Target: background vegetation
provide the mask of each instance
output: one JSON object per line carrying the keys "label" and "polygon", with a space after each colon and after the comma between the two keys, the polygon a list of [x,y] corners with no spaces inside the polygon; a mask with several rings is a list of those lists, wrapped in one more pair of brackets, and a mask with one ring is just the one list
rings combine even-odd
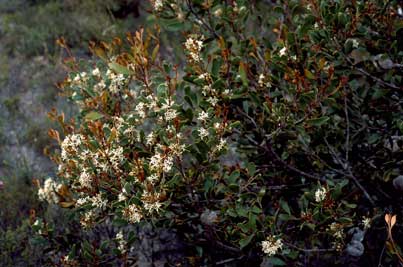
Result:
{"label": "background vegetation", "polygon": [[[398,1],[239,1],[152,1],[143,7],[152,12],[147,18],[148,31],[139,37],[140,31],[126,42],[122,36],[129,29],[134,34],[136,7],[125,1],[16,1],[11,5],[4,4],[1,34],[3,40],[2,89],[2,174],[5,185],[0,192],[1,200],[11,204],[1,208],[1,261],[8,265],[116,266],[135,262],[187,266],[216,264],[232,266],[346,266],[393,266],[402,262],[400,247],[401,239],[402,144],[403,133],[401,11]],[[60,167],[55,180],[64,186],[45,191],[49,201],[55,195],[59,205],[70,208],[63,211],[52,204],[41,203],[32,195],[31,177],[55,176],[56,170],[41,154],[44,149]],[[106,170],[77,156],[84,153],[122,147],[121,160]],[[62,85],[64,94],[78,105],[74,106],[56,98],[56,90],[48,89],[63,77],[62,58],[68,58],[69,77]],[[165,166],[156,171],[153,163],[156,155],[170,158],[174,144],[187,147],[171,162],[173,170]],[[60,149],[70,157],[60,157],[59,145],[48,140],[43,133],[52,124],[50,135],[64,145],[74,135],[83,136],[79,146]],[[50,105],[65,112],[59,126],[42,119]],[[84,186],[81,176],[83,170],[90,173],[90,186]],[[88,40],[96,41],[92,47],[95,57],[83,48]],[[65,36],[64,50],[56,46],[54,39]],[[99,92],[95,85],[105,80],[105,90]],[[150,127],[156,136],[148,145]],[[146,178],[156,173],[163,178],[155,180]],[[127,130],[131,128],[136,138],[129,139]],[[72,54],[83,60],[71,61]],[[98,43],[119,36],[109,43]],[[153,244],[162,247],[163,254]]]}

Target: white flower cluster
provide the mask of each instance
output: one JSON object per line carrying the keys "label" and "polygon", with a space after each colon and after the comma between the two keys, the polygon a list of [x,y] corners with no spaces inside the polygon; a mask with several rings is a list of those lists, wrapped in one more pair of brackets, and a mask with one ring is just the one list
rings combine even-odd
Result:
{"label": "white flower cluster", "polygon": [[64,161],[68,159],[70,155],[76,154],[79,148],[79,147],[82,143],[82,136],[78,134],[69,134],[71,135],[67,135],[61,144],[61,156]]}
{"label": "white flower cluster", "polygon": [[278,251],[282,249],[283,245],[283,243],[281,239],[275,236],[268,236],[266,241],[262,241],[262,251],[269,256],[272,256],[278,253]]}
{"label": "white flower cluster", "polygon": [[96,215],[96,211],[92,210],[88,210],[88,211],[84,213],[84,215],[80,217],[80,224],[85,228],[90,228],[93,224],[97,214]]}
{"label": "white flower cluster", "polygon": [[105,200],[99,192],[97,195],[93,196],[91,200],[92,202],[92,206],[100,210],[104,210],[107,206],[108,202],[106,199]]}
{"label": "white flower cluster", "polygon": [[131,204],[125,209],[124,210],[123,214],[127,219],[130,223],[136,223],[140,222],[143,216],[141,211],[135,204]]}
{"label": "white flower cluster", "polygon": [[81,186],[81,187],[86,188],[92,188],[92,181],[93,183],[92,176],[87,172],[89,171],[83,170],[79,177],[79,182]]}
{"label": "white flower cluster", "polygon": [[[114,199],[123,210],[123,217],[131,223],[139,223],[144,216],[159,212],[166,204],[165,183],[181,166],[175,164],[181,164],[186,147],[193,143],[193,130],[198,130],[200,139],[212,141],[214,145],[209,152],[212,156],[226,147],[227,141],[223,136],[228,126],[220,117],[221,110],[216,106],[221,98],[229,94],[229,89],[222,92],[213,87],[213,77],[205,70],[199,77],[203,82],[201,94],[211,107],[196,108],[195,112],[196,116],[191,125],[183,124],[179,119],[181,107],[176,101],[177,97],[173,82],[167,81],[163,83],[154,84],[155,80],[151,78],[147,83],[137,79],[127,87],[130,77],[99,67],[89,72],[78,75],[77,81],[84,90],[83,80],[94,85],[94,91],[99,97],[82,101],[87,110],[95,108],[100,112],[105,95],[109,97],[119,97],[120,105],[113,116],[104,115],[101,120],[85,119],[87,125],[80,128],[82,134],[67,135],[62,144],[61,161],[59,167],[59,175],[71,181],[71,187],[74,196],[77,197],[76,206],[81,213],[80,222],[85,227],[90,227],[97,221],[98,217],[113,213],[115,206],[107,201],[112,197],[94,193],[105,191],[101,187],[107,184],[113,189],[117,189]],[[203,45],[203,36],[190,36],[185,44],[191,62],[200,62]],[[164,6],[164,1],[152,1],[156,10]],[[117,239],[123,240],[119,248],[123,253],[125,244],[121,235],[117,235]],[[139,202],[133,203],[133,197],[138,194],[142,196]],[[130,188],[130,192],[126,192],[124,188]],[[136,68],[131,67],[134,73]]]}
{"label": "white flower cluster", "polygon": [[223,150],[227,145],[227,141],[225,139],[221,138],[218,145],[217,144],[216,150],[219,151]]}
{"label": "white flower cluster", "polygon": [[367,217],[363,217],[362,222],[364,229],[364,230],[368,230],[371,226],[371,218]]}
{"label": "white flower cluster", "polygon": [[161,111],[164,111],[164,117],[167,122],[171,121],[177,117],[178,116],[178,112],[174,109],[172,107],[173,103],[172,102],[168,104],[164,104],[161,108]]}
{"label": "white flower cluster", "polygon": [[328,190],[324,187],[322,186],[318,188],[315,192],[315,201],[319,203],[320,202],[321,202],[325,199],[328,192]]}
{"label": "white flower cluster", "polygon": [[209,131],[206,129],[202,127],[198,129],[199,135],[199,137],[203,140],[205,140],[209,135]]}
{"label": "white flower cluster", "polygon": [[200,62],[201,58],[200,57],[200,53],[203,46],[203,41],[201,40],[205,38],[201,37],[202,38],[196,38],[188,37],[188,38],[185,43],[185,47],[189,54],[191,61],[196,62],[194,63]]}
{"label": "white flower cluster", "polygon": [[46,179],[44,183],[44,187],[39,189],[38,192],[38,196],[40,200],[49,202],[50,203],[55,203],[55,204],[59,202],[59,198],[56,193],[60,188],[62,185],[55,182],[53,179],[49,178],[47,179]]}
{"label": "white flower cluster", "polygon": [[117,233],[115,238],[118,244],[118,247],[117,247],[119,251],[123,254],[127,252],[127,242],[124,238],[122,231],[120,231]]}
{"label": "white flower cluster", "polygon": [[158,193],[152,192],[154,193],[145,192],[145,193],[142,198],[144,205],[144,209],[150,214],[154,212],[158,212],[162,206],[162,204],[160,201],[160,193]]}
{"label": "white flower cluster", "polygon": [[106,73],[107,76],[110,80],[109,90],[112,94],[116,94],[118,93],[120,88],[125,85],[126,79],[123,74],[116,74],[112,71],[108,69]]}
{"label": "white flower cluster", "polygon": [[170,155],[164,155],[158,152],[157,151],[150,159],[150,169],[158,173],[162,172],[162,171],[166,173],[170,171],[172,169],[173,165],[173,157]]}
{"label": "white flower cluster", "polygon": [[281,56],[285,56],[287,53],[287,47],[283,47],[279,52],[280,57]]}
{"label": "white flower cluster", "polygon": [[124,151],[123,147],[120,146],[115,148],[110,149],[106,149],[105,153],[108,160],[114,169],[119,169],[120,166],[123,161],[125,160]]}
{"label": "white flower cluster", "polygon": [[338,251],[340,251],[342,250],[345,236],[343,229],[343,225],[339,223],[334,222],[329,226],[328,230],[332,236],[333,236],[334,240],[332,243],[334,248]]}
{"label": "white flower cluster", "polygon": [[266,80],[268,79],[266,77],[262,72],[259,76],[258,80],[258,84],[260,87],[264,87],[265,86],[269,88],[271,88],[271,86],[272,86],[270,82]]}
{"label": "white flower cluster", "polygon": [[152,0],[152,2],[153,8],[155,12],[159,12],[162,11],[164,5],[164,1],[162,0]]}
{"label": "white flower cluster", "polygon": [[73,79],[73,81],[70,81],[74,84],[73,85],[81,86],[80,85],[86,84],[89,78],[86,72],[80,72],[82,73],[78,73]]}
{"label": "white flower cluster", "polygon": [[91,204],[91,206],[99,211],[105,210],[107,206],[108,202],[106,198],[105,200],[100,193],[99,193],[94,196],[90,197],[91,196],[87,196],[77,199],[76,204],[78,206],[82,206],[87,204]]}
{"label": "white flower cluster", "polygon": [[209,117],[209,116],[208,112],[204,111],[201,111],[198,116],[198,120],[204,122],[206,122]]}

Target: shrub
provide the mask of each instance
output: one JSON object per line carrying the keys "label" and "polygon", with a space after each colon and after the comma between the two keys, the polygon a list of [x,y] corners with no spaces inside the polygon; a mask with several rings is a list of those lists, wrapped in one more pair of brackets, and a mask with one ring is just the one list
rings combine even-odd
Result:
{"label": "shrub", "polygon": [[[392,197],[402,198],[391,185],[391,179],[401,174],[402,95],[401,78],[402,55],[396,33],[402,25],[396,14],[397,7],[395,1],[280,1],[237,1],[152,1],[154,16],[164,31],[183,31],[186,37],[181,40],[187,61],[183,69],[159,56],[159,27],[128,34],[126,44],[117,37],[112,43],[91,47],[100,60],[79,62],[70,59],[70,76],[60,85],[81,110],[77,117],[67,120],[62,113],[52,112],[51,116],[60,123],[63,131],[50,130],[49,135],[59,142],[61,149],[51,156],[59,167],[57,180],[48,179],[39,191],[39,198],[73,210],[84,228],[90,228],[107,219],[112,219],[115,225],[146,224],[177,229],[182,238],[191,244],[187,252],[187,264],[196,266],[234,261],[242,266],[259,264],[296,266],[309,265],[342,265],[355,261],[368,266],[378,261],[383,245],[377,237],[387,238],[380,211],[386,207],[398,208]],[[85,265],[109,258],[101,253],[103,247],[87,242],[73,250],[65,260]],[[135,232],[117,235],[111,242],[118,242],[117,256],[124,260],[135,239]],[[371,224],[382,225],[381,231],[371,230]],[[387,251],[393,255],[397,250],[388,245]],[[389,262],[397,259],[388,257],[385,261]],[[60,44],[68,49],[62,39]]]}
{"label": "shrub", "polygon": [[[114,36],[124,35],[124,30],[134,26],[135,24],[135,16],[140,15],[131,13],[138,9],[139,1],[131,1],[133,6],[129,6],[125,0],[113,0],[63,1],[57,0],[35,1],[18,0],[5,4],[0,4],[0,10],[3,14],[1,23],[2,27],[1,32],[4,46],[6,51],[29,56],[48,54],[54,55],[56,47],[55,40],[61,36],[65,36],[74,47],[82,47],[90,40],[110,39]],[[128,10],[123,16],[117,17],[122,9]]]}

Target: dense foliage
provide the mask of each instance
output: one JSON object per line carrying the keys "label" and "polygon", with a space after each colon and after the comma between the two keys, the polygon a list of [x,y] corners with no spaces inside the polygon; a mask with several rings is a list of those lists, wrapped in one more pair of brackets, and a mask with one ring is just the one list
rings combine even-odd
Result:
{"label": "dense foliage", "polygon": [[[79,220],[83,228],[89,229],[109,220],[123,229],[110,241],[77,243],[59,262],[67,266],[97,266],[110,260],[109,248],[115,246],[113,253],[124,262],[130,260],[130,248],[136,239],[136,231],[126,225],[146,225],[174,229],[187,245],[186,258],[172,264],[195,266],[231,262],[244,266],[268,265],[309,266],[356,264],[370,266],[382,261],[389,265],[401,258],[391,230],[397,220],[388,213],[400,215],[402,160],[402,44],[398,33],[402,26],[396,1],[262,1],[155,1],[151,2],[156,27],[127,34],[127,41],[117,38],[111,43],[92,43],[90,47],[99,60],[87,61],[65,60],[71,70],[69,76],[59,87],[80,109],[76,117],[68,119],[54,109],[49,116],[60,123],[62,131],[50,130],[48,134],[61,145],[50,157],[59,165],[57,179],[48,178],[38,192],[41,199],[73,210],[72,220]],[[159,31],[183,32],[182,44],[187,63],[167,62],[160,54]],[[49,237],[46,221],[38,220],[34,227],[41,238]],[[59,45],[69,50],[64,40],[60,38]],[[384,208],[389,209],[384,220]]]}

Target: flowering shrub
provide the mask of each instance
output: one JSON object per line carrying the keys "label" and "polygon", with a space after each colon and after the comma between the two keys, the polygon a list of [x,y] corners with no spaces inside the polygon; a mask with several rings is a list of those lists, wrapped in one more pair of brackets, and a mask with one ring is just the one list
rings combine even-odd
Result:
{"label": "flowering shrub", "polygon": [[[49,115],[61,124],[63,134],[51,129],[48,134],[59,142],[61,150],[51,156],[59,167],[56,181],[48,179],[38,193],[40,198],[74,210],[83,228],[89,229],[106,220],[112,220],[118,225],[151,223],[156,226],[176,228],[184,240],[190,243],[188,259],[182,263],[196,266],[232,260],[240,263],[277,265],[342,264],[359,259],[365,253],[364,238],[372,222],[376,222],[385,197],[379,187],[400,173],[401,151],[399,141],[403,130],[401,96],[401,54],[394,24],[399,25],[395,3],[376,1],[356,1],[352,3],[336,1],[282,1],[278,3],[241,1],[151,1],[155,19],[164,30],[184,32],[182,43],[187,60],[185,67],[166,62],[159,55],[159,28],[128,34],[126,43],[117,38],[111,43],[92,44],[92,50],[99,60],[88,62],[68,61],[71,71],[68,78],[60,85],[64,93],[81,108],[77,117],[68,121],[55,110]],[[101,249],[94,244],[77,248],[62,261],[68,266],[78,260],[85,265],[102,256]],[[114,240],[117,244],[116,254],[124,260],[134,239],[133,233],[119,232]],[[88,255],[89,259],[80,258],[80,252]],[[60,44],[68,49],[61,39]]]}

